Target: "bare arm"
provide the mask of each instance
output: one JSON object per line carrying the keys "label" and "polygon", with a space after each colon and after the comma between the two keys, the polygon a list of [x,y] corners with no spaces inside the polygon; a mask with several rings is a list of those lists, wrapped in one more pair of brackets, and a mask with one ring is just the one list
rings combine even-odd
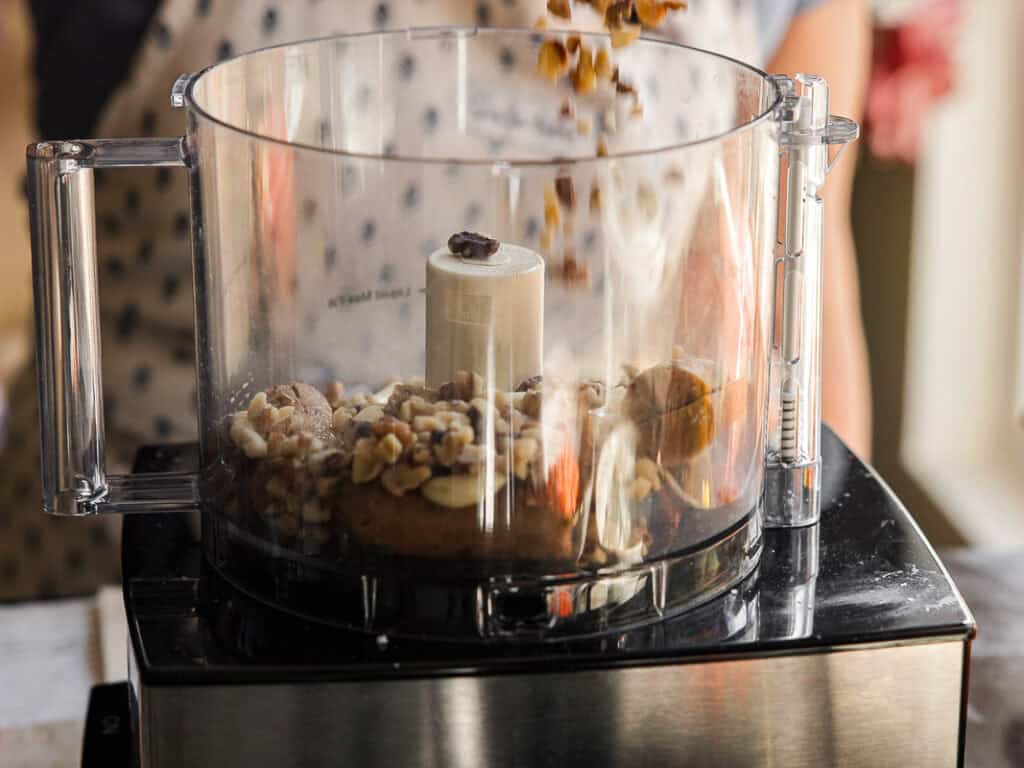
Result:
{"label": "bare arm", "polygon": [[[850,148],[833,171],[825,188],[826,209],[824,231],[823,387],[822,400],[823,419],[863,458],[870,458],[871,436],[871,411],[867,353],[861,314],[856,258],[849,216],[855,161],[855,146]],[[865,0],[829,0],[795,19],[768,70],[791,75],[800,71],[824,76],[830,84],[831,112],[861,121],[870,63],[871,34],[869,14]]]}

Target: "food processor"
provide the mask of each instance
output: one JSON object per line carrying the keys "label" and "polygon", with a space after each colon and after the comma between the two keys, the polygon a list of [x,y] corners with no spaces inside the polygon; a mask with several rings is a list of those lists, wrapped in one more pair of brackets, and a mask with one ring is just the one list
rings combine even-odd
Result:
{"label": "food processor", "polygon": [[[185,137],[49,142],[29,147],[45,510],[62,516],[125,512],[123,570],[131,640],[131,684],[95,692],[85,753],[143,765],[485,765],[956,764],[960,758],[971,617],[939,561],[893,494],[820,423],[821,189],[836,152],[858,135],[854,122],[828,114],[828,85],[815,75],[771,76],[723,56],[671,43],[600,35],[439,27],[328,38],[258,50],[177,79],[170,96],[185,118]],[[129,475],[105,472],[92,177],[94,168],[170,166],[189,174],[196,312],[199,444],[146,448]],[[431,74],[429,92],[411,92],[400,74],[413,63]]]}

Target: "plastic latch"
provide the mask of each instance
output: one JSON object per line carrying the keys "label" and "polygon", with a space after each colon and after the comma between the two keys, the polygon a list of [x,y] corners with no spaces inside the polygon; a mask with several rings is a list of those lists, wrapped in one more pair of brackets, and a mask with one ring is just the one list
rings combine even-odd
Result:
{"label": "plastic latch", "polygon": [[184,108],[186,92],[194,77],[192,73],[185,73],[178,76],[171,89],[171,104],[173,108]]}

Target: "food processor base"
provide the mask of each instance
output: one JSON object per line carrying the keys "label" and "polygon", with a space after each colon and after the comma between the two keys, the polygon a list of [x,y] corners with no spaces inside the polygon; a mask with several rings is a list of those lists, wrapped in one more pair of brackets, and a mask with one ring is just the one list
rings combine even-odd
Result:
{"label": "food processor base", "polygon": [[[342,630],[283,613],[237,590],[205,563],[182,515],[138,515],[125,518],[124,553],[125,594],[131,635],[130,684],[94,695],[85,754],[102,754],[104,766],[126,765],[159,766],[397,765],[452,766],[765,765],[936,766],[961,764],[972,617],[940,562],[905,509],[882,482],[826,429],[823,439],[822,522],[812,527],[764,531],[761,563],[749,577],[717,598],[670,619],[622,631],[543,643],[453,642]],[[144,450],[137,470],[185,469],[196,460],[189,447]]]}

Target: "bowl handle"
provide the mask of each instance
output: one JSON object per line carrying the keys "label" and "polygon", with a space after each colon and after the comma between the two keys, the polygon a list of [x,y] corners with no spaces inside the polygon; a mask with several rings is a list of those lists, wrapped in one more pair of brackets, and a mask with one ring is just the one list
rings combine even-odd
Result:
{"label": "bowl handle", "polygon": [[181,138],[60,141],[31,144],[27,150],[28,178],[35,306],[36,358],[40,412],[43,507],[46,512],[62,515],[85,515],[99,512],[162,511],[196,508],[198,499],[196,475],[181,473],[150,475],[107,476],[105,469],[100,327],[97,300],[97,271],[93,168],[156,166],[186,167],[186,156]]}

